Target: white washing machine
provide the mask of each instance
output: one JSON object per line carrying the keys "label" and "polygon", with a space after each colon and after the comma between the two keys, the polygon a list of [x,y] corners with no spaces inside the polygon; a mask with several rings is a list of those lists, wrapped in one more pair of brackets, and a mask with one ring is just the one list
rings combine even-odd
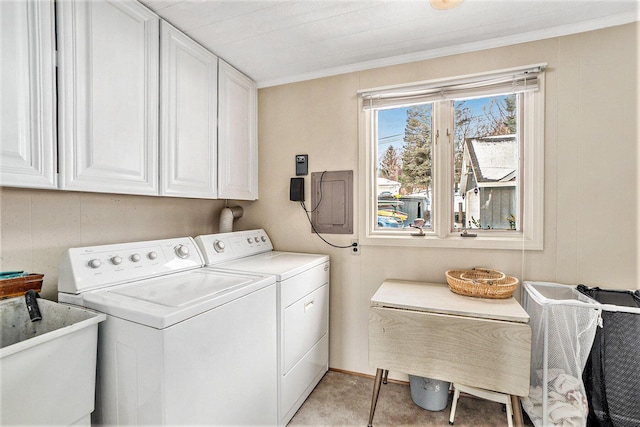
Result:
{"label": "white washing machine", "polygon": [[278,340],[278,423],[285,426],[328,370],[329,284],[330,264],[328,255],[285,252],[274,251],[271,241],[263,229],[197,236],[195,240],[203,253],[206,264],[218,270],[234,272],[272,274],[276,276],[277,284]]}
{"label": "white washing machine", "polygon": [[274,275],[223,272],[203,267],[203,259],[192,238],[182,238],[68,249],[61,261],[59,273],[59,301],[107,313],[107,319],[99,326],[96,407],[92,421],[97,424],[120,425],[138,424],[159,425],[274,425],[277,421],[276,285]]}

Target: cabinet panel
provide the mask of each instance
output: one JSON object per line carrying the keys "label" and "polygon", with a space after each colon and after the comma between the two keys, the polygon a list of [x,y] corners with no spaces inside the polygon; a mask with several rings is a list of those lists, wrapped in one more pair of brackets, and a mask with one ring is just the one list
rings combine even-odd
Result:
{"label": "cabinet panel", "polygon": [[223,61],[219,60],[219,132],[218,142],[219,146],[218,173],[219,190],[218,194],[219,198],[253,200],[258,198],[257,123],[257,90],[254,82]]}
{"label": "cabinet panel", "polygon": [[[318,265],[281,282],[281,305],[284,309],[317,289],[329,283],[330,277],[330,263],[328,262]],[[294,278],[295,276],[295,280],[290,280]]]}
{"label": "cabinet panel", "polygon": [[285,376],[319,340],[327,333],[328,323],[329,288],[327,284],[309,294],[290,306],[284,309],[283,318],[283,345],[282,372]]}
{"label": "cabinet panel", "polygon": [[59,72],[59,109],[61,185],[62,189],[137,194],[158,194],[158,85],[159,63],[159,18],[139,3],[130,0],[114,2],[102,0],[90,1],[71,0],[58,2]]}
{"label": "cabinet panel", "polygon": [[326,333],[315,345],[287,374],[281,377],[281,383],[279,417],[279,426],[286,426],[328,370],[329,348],[328,342],[330,337]]}
{"label": "cabinet panel", "polygon": [[2,1],[0,5],[0,100],[0,148],[0,184],[7,186],[39,188],[57,188],[56,170],[55,88],[54,41],[54,5],[52,1],[25,2],[15,1]]}
{"label": "cabinet panel", "polygon": [[169,24],[161,22],[161,118],[162,130],[160,138],[161,142],[161,195],[213,198],[217,197],[217,57]]}

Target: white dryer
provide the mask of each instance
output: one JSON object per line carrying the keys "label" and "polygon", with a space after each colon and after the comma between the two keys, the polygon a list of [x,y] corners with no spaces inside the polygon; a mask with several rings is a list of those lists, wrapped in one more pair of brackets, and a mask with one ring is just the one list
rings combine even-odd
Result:
{"label": "white dryer", "polygon": [[207,266],[220,270],[240,273],[258,273],[275,275],[277,282],[278,341],[278,423],[285,426],[328,370],[330,261],[328,255],[274,251],[271,241],[263,229],[197,236],[195,240],[202,252]]}
{"label": "white dryer", "polygon": [[203,260],[192,238],[182,238],[68,249],[61,261],[59,276],[59,300],[107,314],[107,320],[100,325],[98,341],[98,375],[94,423],[113,425],[143,424],[154,425],[272,425],[277,422],[276,315],[274,308],[276,303],[275,276],[217,271],[203,267]]}

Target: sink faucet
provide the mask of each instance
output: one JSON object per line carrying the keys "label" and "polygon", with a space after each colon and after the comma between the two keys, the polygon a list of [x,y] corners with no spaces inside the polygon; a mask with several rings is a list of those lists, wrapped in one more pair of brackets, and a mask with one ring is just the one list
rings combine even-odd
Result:
{"label": "sink faucet", "polygon": [[28,290],[25,294],[25,299],[27,308],[30,318],[31,322],[37,321],[43,319],[38,306],[37,298],[40,298],[39,294],[33,290]]}

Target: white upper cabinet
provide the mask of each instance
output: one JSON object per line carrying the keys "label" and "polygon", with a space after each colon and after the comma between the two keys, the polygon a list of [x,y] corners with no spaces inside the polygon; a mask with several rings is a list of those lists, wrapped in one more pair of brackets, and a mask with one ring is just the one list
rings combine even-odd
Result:
{"label": "white upper cabinet", "polygon": [[219,93],[218,140],[218,197],[228,199],[254,200],[258,198],[257,107],[257,90],[254,82],[222,60],[219,60],[219,80],[218,89]]}
{"label": "white upper cabinet", "polygon": [[56,152],[54,30],[54,3],[50,1],[0,1],[0,181],[0,185],[36,188],[56,188]]}
{"label": "white upper cabinet", "polygon": [[161,25],[161,82],[160,187],[160,194],[168,196],[210,198],[217,198],[217,57],[175,28],[163,21]]}
{"label": "white upper cabinet", "polygon": [[159,18],[136,1],[76,0],[62,0],[57,2],[59,65],[58,93],[59,99],[59,116],[60,188],[70,190],[158,195],[158,170]]}
{"label": "white upper cabinet", "polygon": [[0,106],[0,184],[6,186],[162,196],[254,200],[258,198],[257,89],[253,81],[166,22],[135,0],[54,0],[0,1]]}

